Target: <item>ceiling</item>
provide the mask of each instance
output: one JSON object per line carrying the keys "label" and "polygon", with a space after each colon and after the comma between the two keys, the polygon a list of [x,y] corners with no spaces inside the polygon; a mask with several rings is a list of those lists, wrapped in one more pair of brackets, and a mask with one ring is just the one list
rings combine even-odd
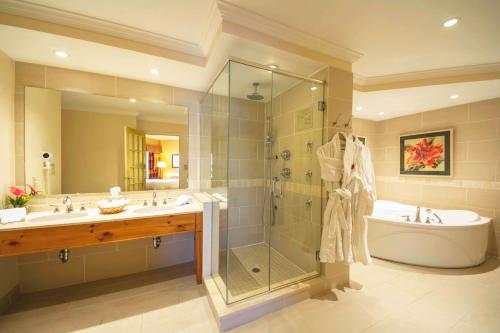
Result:
{"label": "ceiling", "polygon": [[188,117],[186,107],[171,105],[159,102],[150,102],[139,100],[133,103],[127,99],[73,92],[62,91],[62,109],[64,110],[92,112],[101,113],[127,115],[134,116],[141,120],[147,120],[165,122],[177,124],[188,124]]}
{"label": "ceiling", "polygon": [[[487,81],[469,82],[442,85],[427,86],[401,89],[397,89],[368,92],[362,92],[354,91],[353,98],[353,115],[356,117],[378,121],[410,114],[453,106],[463,104],[500,97],[500,80],[491,80]],[[460,97],[451,100],[450,96],[456,94]],[[360,105],[363,110],[356,110]],[[385,113],[383,115],[379,114],[381,112]]]}
{"label": "ceiling", "polygon": [[[353,73],[368,77],[452,67],[500,62],[500,44],[499,40],[500,22],[500,0],[438,0],[399,1],[383,0],[308,0],[306,6],[303,0],[280,0],[266,1],[244,0],[225,0],[231,3],[289,26],[349,49],[355,50],[364,55],[353,64]],[[450,17],[462,17],[461,22],[452,29],[444,29],[441,24]]]}
{"label": "ceiling", "polygon": [[[320,52],[335,50],[360,57],[352,64],[356,78],[377,79],[415,73],[424,75],[447,68],[500,63],[500,45],[498,41],[500,2],[496,0],[469,1],[465,0],[422,0],[418,1],[362,0],[309,0],[305,6],[303,0],[281,0],[265,1],[243,0],[187,0],[181,1],[147,0],[72,1],[56,0],[1,0],[0,9],[6,12],[10,5],[18,9],[15,14],[39,19],[66,20],[59,23],[96,31],[103,27],[111,34],[132,40],[146,41],[205,59],[204,65],[196,64],[74,38],[0,24],[0,49],[16,60],[137,79],[201,91],[206,91],[229,56],[264,64],[278,64],[281,69],[307,76],[324,67],[323,62],[221,31],[220,26],[222,18],[217,6],[232,6],[252,19],[260,18],[257,25],[247,20],[251,27],[271,35],[277,31],[287,31],[283,38],[296,39],[298,43],[310,39]],[[472,82],[465,84],[448,84],[423,87],[354,93],[354,106],[363,105],[363,112],[353,111],[356,116],[377,120],[382,109],[386,118],[448,106],[458,103],[500,96],[500,92],[495,93],[498,84],[493,80]],[[252,91],[251,82],[260,81],[263,95],[269,96],[265,71],[247,71],[236,76],[231,85],[233,94],[242,97]],[[455,16],[462,18],[459,24],[451,29],[442,28],[442,21]],[[274,82],[274,92],[296,84],[294,79]],[[70,54],[67,59],[54,57],[54,50],[63,50]],[[451,90],[460,91],[461,99],[452,101],[448,97]],[[160,70],[160,75],[149,74],[151,67]],[[270,28],[260,26],[260,22],[268,23]]]}

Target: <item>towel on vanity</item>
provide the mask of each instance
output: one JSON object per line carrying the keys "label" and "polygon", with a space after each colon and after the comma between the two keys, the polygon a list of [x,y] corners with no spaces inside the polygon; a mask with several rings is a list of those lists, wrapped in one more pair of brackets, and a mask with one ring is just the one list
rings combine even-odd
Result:
{"label": "towel on vanity", "polygon": [[193,203],[193,198],[189,195],[183,194],[184,195],[180,195],[175,201],[174,204],[176,206],[180,206],[189,204]]}
{"label": "towel on vanity", "polygon": [[0,223],[4,224],[9,223],[16,222],[20,222],[25,220],[27,212],[25,207],[21,207],[23,208],[16,208],[0,210]]}

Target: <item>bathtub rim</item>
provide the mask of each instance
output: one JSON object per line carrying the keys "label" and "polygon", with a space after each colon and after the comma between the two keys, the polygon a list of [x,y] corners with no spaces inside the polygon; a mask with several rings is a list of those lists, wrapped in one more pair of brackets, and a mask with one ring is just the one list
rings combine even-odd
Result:
{"label": "bathtub rim", "polygon": [[474,221],[469,222],[466,224],[438,224],[434,223],[430,224],[426,224],[425,222],[420,223],[412,222],[399,221],[394,219],[386,218],[375,216],[365,216],[369,222],[382,223],[391,225],[395,225],[402,226],[408,228],[431,229],[429,230],[444,229],[451,229],[478,228],[484,226],[488,226],[492,219],[488,217],[479,216],[479,219]]}

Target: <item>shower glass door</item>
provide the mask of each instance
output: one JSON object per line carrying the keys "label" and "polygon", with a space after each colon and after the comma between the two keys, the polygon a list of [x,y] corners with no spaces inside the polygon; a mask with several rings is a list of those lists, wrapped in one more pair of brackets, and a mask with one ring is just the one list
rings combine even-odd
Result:
{"label": "shower glass door", "polygon": [[226,195],[227,201],[219,202],[212,233],[212,269],[215,280],[226,302],[230,304],[315,275],[319,273],[319,264],[316,260],[316,252],[319,248],[321,216],[321,181],[315,151],[322,142],[323,112],[318,109],[318,102],[323,100],[323,83],[277,73],[262,66],[229,61],[217,78],[203,101],[201,118],[202,184],[209,193]]}

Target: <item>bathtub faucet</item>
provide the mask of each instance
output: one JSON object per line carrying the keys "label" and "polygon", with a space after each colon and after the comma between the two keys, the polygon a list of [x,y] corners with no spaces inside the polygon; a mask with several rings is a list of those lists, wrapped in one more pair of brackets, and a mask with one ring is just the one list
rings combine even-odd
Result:
{"label": "bathtub faucet", "polygon": [[442,220],[437,213],[436,214],[433,210],[429,209],[426,209],[426,213],[432,214],[438,221],[439,224],[443,224],[443,221]]}
{"label": "bathtub faucet", "polygon": [[413,222],[420,223],[421,223],[420,212],[420,206],[417,206],[416,210],[415,221]]}

